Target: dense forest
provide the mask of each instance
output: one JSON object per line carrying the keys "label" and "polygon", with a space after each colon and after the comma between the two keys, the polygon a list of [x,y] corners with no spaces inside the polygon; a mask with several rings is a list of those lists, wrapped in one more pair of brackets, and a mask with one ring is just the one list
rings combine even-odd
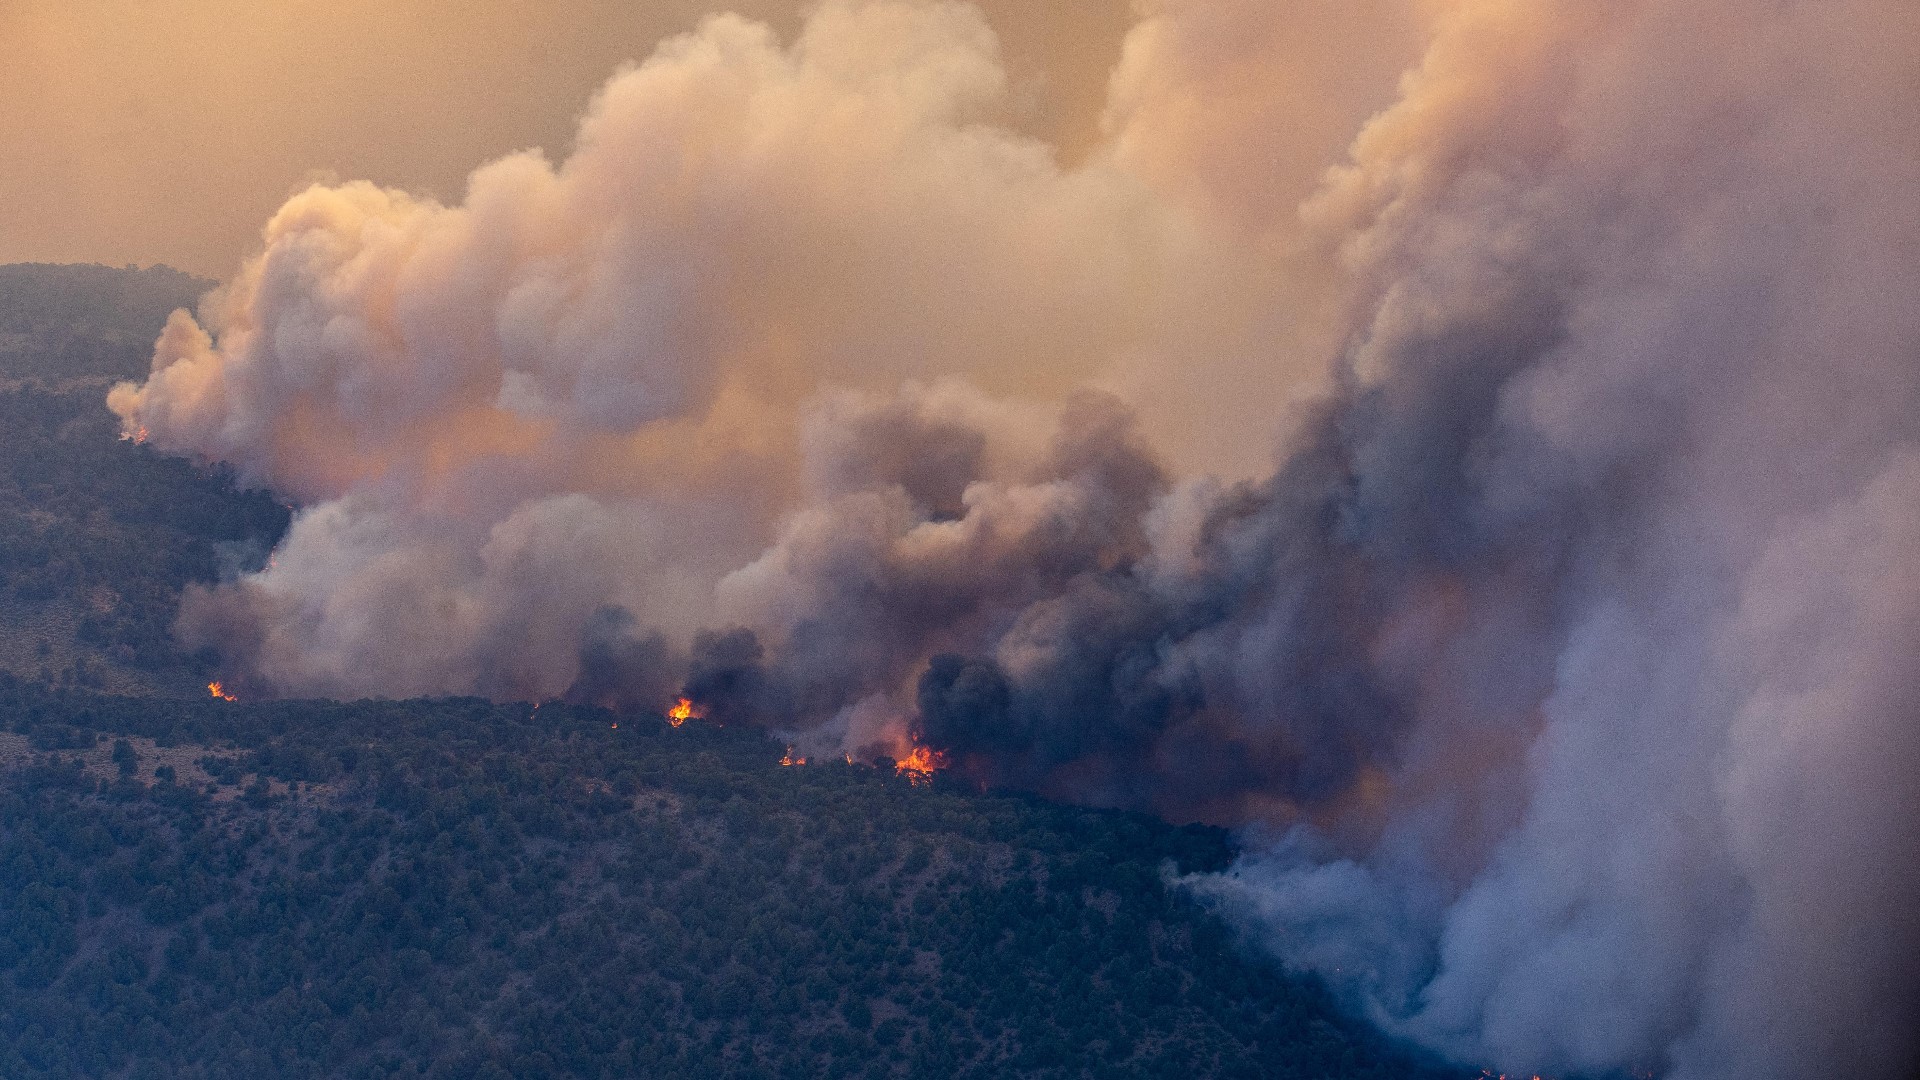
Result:
{"label": "dense forest", "polygon": [[924,784],[871,765],[778,765],[781,749],[756,732],[561,705],[496,705],[474,700],[238,704],[114,698],[17,682],[0,690],[13,766],[0,801],[0,1075],[11,1077],[625,1076],[862,1077],[1407,1077],[1420,1072],[1332,1009],[1321,991],[1245,954],[1224,927],[1169,887],[1167,874],[1222,866],[1229,852],[1219,831]]}
{"label": "dense forest", "polygon": [[118,435],[100,400],[111,381],[137,374],[165,313],[207,286],[180,274],[85,267],[0,267],[0,926],[0,1075],[8,1078],[529,1077],[1439,1077],[1336,1009],[1318,984],[1277,970],[1171,882],[1175,874],[1224,867],[1232,853],[1225,833],[970,789],[943,775],[920,785],[882,764],[782,765],[782,748],[757,731],[568,705],[476,701],[229,702],[206,695],[209,658],[182,655],[168,631],[182,585],[253,567],[286,528],[288,510],[221,472],[158,456]]}
{"label": "dense forest", "polygon": [[169,632],[183,585],[257,566],[287,527],[288,510],[262,493],[238,493],[226,471],[200,468],[120,438],[117,422],[103,404],[112,383],[145,375],[157,331],[173,308],[190,304],[212,284],[162,268],[131,272],[100,267],[0,266],[0,668],[44,683],[162,694],[200,693],[209,664],[182,653]]}

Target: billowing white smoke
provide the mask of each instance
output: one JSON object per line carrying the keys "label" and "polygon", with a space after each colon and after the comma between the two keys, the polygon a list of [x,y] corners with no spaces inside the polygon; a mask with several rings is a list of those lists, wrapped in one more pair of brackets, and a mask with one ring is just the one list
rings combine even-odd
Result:
{"label": "billowing white smoke", "polygon": [[266,251],[202,312],[218,343],[180,314],[161,340],[150,382],[116,390],[109,404],[164,449],[220,458],[304,506],[272,571],[189,603],[187,631],[238,647],[239,678],[285,693],[560,693],[574,681],[581,626],[601,606],[620,605],[668,628],[698,626],[718,575],[751,559],[794,476],[793,409],[823,382],[892,385],[905,376],[963,371],[1001,389],[1054,393],[1092,375],[1150,308],[1162,219],[1140,186],[1111,168],[1062,173],[1045,147],[971,120],[1003,92],[992,39],[973,10],[956,6],[826,4],[790,49],[761,25],[720,17],[609,82],[582,124],[577,150],[557,168],[528,153],[477,170],[463,206],[443,207],[364,184],[312,189],[293,198],[266,228]]}
{"label": "billowing white smoke", "polygon": [[[1291,109],[1289,95],[1342,70],[1314,45],[1418,25],[1391,3],[1292,12],[1252,0],[1172,0],[1147,6],[1115,77],[1108,145],[1077,167],[983,120],[1003,90],[990,36],[963,6],[829,2],[790,48],[745,21],[716,20],[608,84],[564,164],[518,155],[477,171],[464,205],[442,208],[360,184],[305,192],[269,224],[266,251],[202,312],[169,325],[146,386],[117,388],[110,404],[161,448],[225,460],[303,506],[269,570],[190,597],[181,624],[262,693],[458,693],[652,702],[685,687],[718,709],[855,751],[926,737],[980,779],[1247,826],[1255,848],[1230,874],[1190,881],[1290,962],[1319,971],[1387,1027],[1465,1061],[1515,1071],[1649,1071],[1678,1078],[1901,1076],[1914,1065],[1920,955],[1920,485],[1920,112],[1920,11],[1901,0],[1771,4],[1461,0],[1436,7],[1427,56],[1299,211],[1335,112]],[[1257,482],[1173,476],[1149,448],[1209,415],[1234,429],[1289,430],[1279,467]],[[1203,431],[1167,461],[1232,459]]]}

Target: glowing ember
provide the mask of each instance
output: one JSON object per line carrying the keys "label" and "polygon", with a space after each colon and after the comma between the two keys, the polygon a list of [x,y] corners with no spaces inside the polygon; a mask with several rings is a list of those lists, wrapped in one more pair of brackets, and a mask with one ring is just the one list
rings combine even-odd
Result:
{"label": "glowing ember", "polygon": [[704,718],[706,709],[697,705],[687,697],[681,696],[676,702],[666,713],[666,718],[671,725],[677,728],[690,719]]}
{"label": "glowing ember", "polygon": [[233,702],[237,700],[235,696],[225,690],[222,682],[218,681],[209,682],[207,687],[211,696],[224,701]]}
{"label": "glowing ember", "polygon": [[916,745],[907,757],[896,762],[896,772],[907,777],[910,783],[917,786],[931,782],[934,773],[947,767],[948,763],[947,755],[942,751],[937,751],[922,745]]}
{"label": "glowing ember", "polygon": [[800,757],[795,757],[793,753],[793,748],[790,746],[786,748],[785,753],[778,763],[782,766],[798,766],[807,764],[808,759],[804,756]]}

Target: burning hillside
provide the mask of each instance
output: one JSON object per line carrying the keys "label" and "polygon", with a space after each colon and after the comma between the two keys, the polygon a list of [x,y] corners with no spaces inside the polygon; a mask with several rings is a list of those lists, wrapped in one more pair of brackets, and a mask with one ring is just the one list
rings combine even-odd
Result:
{"label": "burning hillside", "polygon": [[[987,784],[1246,827],[1254,845],[1232,872],[1188,881],[1398,1035],[1511,1072],[1644,1069],[1678,1080],[1900,1074],[1915,1062],[1920,920],[1903,887],[1920,859],[1911,655],[1920,647],[1920,154],[1914,94],[1920,11],[1904,0],[1745,5],[1465,0],[1423,6],[1427,51],[1338,158],[1282,139],[1301,64],[1327,63],[1330,19],[1247,0],[1148,3],[1114,77],[1101,146],[1071,160],[992,121],[1011,99],[992,34],[964,4],[828,0],[791,44],[744,18],[714,18],[605,85],[564,162],[520,153],[480,167],[458,206],[361,183],[314,187],[287,201],[228,288],[166,326],[148,380],[115,388],[109,406],[159,450],[222,461],[302,506],[270,568],[188,593],[179,624],[190,645],[213,647],[246,695],[480,695],[674,705],[864,760],[889,752],[916,778],[951,758]],[[1222,473],[1192,467],[1218,427],[1260,442]]]}

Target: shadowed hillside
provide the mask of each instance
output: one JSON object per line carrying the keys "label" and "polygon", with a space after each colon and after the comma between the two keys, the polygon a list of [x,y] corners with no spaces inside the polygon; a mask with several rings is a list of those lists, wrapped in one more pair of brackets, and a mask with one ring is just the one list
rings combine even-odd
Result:
{"label": "shadowed hillside", "polygon": [[0,690],[0,753],[12,766],[0,788],[0,909],[12,913],[0,942],[0,1073],[10,1077],[629,1077],[1410,1077],[1420,1072],[1332,1012],[1321,990],[1247,959],[1220,924],[1166,885],[1167,873],[1224,866],[1229,852],[1221,832],[962,790],[945,779],[917,787],[888,769],[840,763],[787,767],[759,733],[564,706],[496,706],[474,700],[240,705],[110,698],[17,685]]}
{"label": "shadowed hillside", "polygon": [[119,269],[95,265],[0,264],[0,378],[46,381],[138,379],[147,373],[153,341],[171,310],[192,306],[214,283],[161,266]]}
{"label": "shadowed hillside", "polygon": [[102,402],[110,384],[145,373],[154,339],[171,309],[190,304],[212,284],[163,268],[134,271],[92,266],[0,265],[0,669],[47,684],[100,687],[123,692],[175,694],[200,692],[205,666],[180,652],[169,633],[181,588],[261,561],[286,526],[288,512],[263,494],[236,492],[226,471],[199,468],[119,438],[119,426]]}

